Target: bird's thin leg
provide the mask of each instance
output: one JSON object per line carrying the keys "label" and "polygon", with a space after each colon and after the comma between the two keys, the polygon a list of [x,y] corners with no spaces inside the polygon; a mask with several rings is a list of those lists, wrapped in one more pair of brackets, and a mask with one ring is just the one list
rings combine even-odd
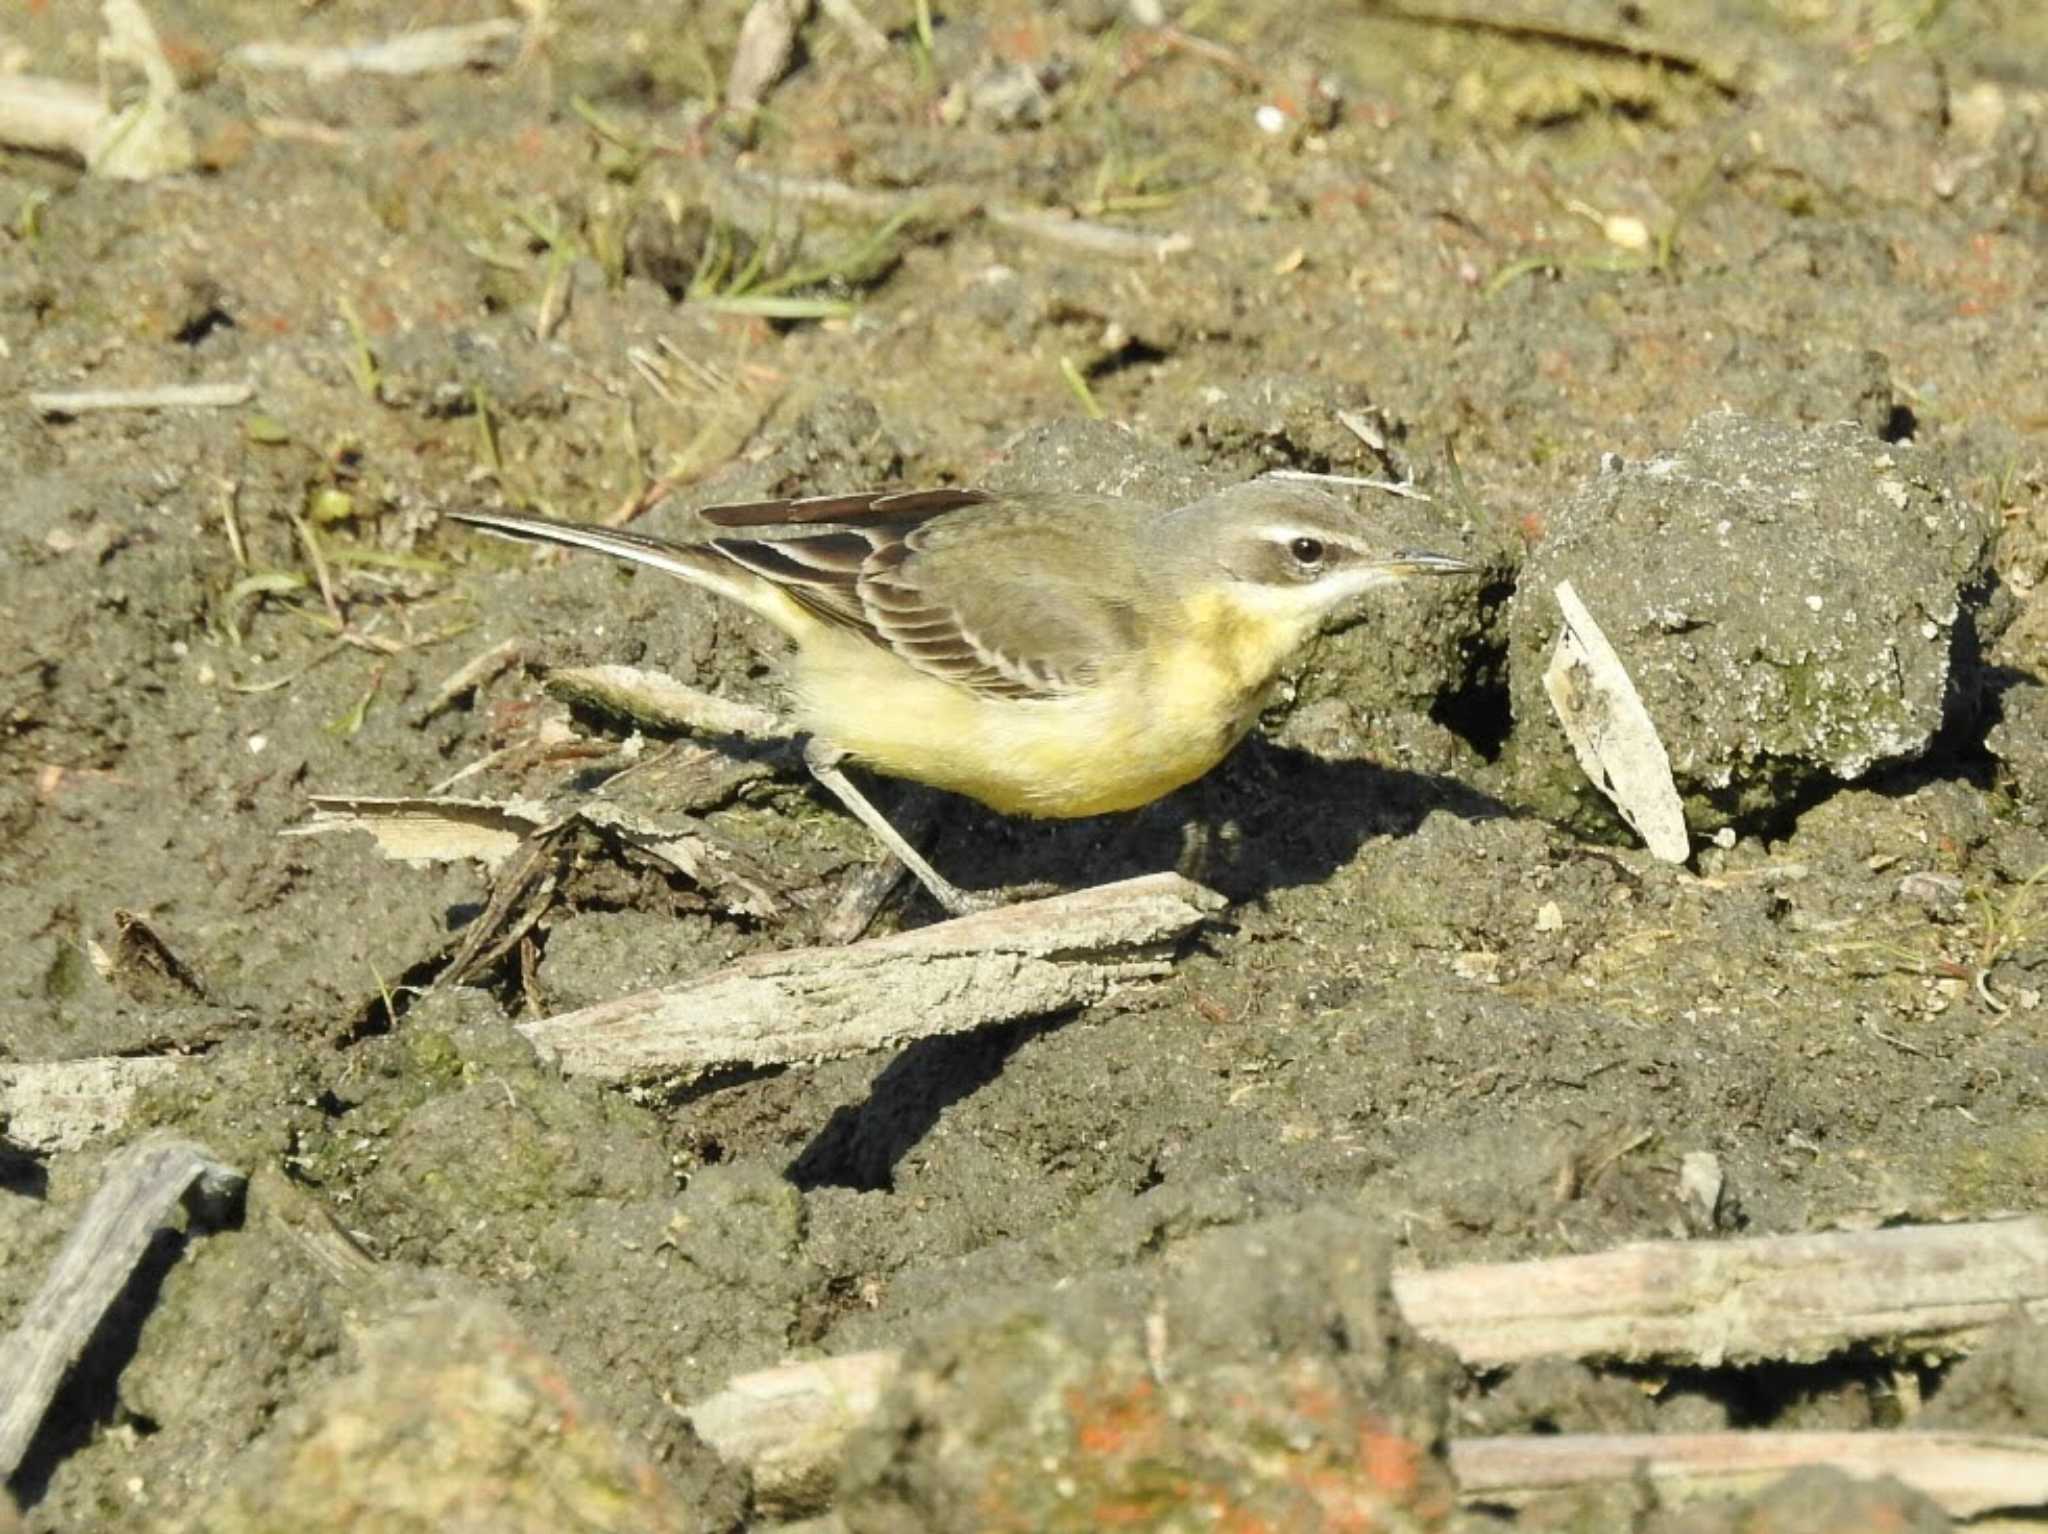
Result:
{"label": "bird's thin leg", "polygon": [[959,916],[990,909],[1001,902],[993,896],[968,894],[940,875],[850,781],[839,767],[845,753],[814,738],[805,741],[804,760],[812,775],[870,830],[887,853],[899,860],[949,914]]}

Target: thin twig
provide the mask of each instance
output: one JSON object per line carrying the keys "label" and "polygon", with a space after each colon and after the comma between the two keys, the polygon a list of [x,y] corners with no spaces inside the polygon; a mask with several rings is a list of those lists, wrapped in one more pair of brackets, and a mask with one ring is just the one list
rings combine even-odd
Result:
{"label": "thin twig", "polygon": [[165,385],[134,388],[67,391],[33,391],[28,397],[31,410],[44,417],[71,418],[90,413],[124,410],[149,410],[191,408],[229,408],[247,403],[254,395],[254,385],[248,382]]}
{"label": "thin twig", "polygon": [[516,57],[524,28],[517,22],[503,18],[464,25],[426,27],[386,40],[352,46],[326,47],[262,41],[240,44],[226,55],[227,64],[253,70],[298,70],[317,83],[352,73],[409,76],[483,68],[502,68]]}
{"label": "thin twig", "polygon": [[328,614],[342,634],[344,641],[349,639],[344,618],[333,585],[326,560],[311,527],[301,515],[292,512],[290,521],[306,553]]}

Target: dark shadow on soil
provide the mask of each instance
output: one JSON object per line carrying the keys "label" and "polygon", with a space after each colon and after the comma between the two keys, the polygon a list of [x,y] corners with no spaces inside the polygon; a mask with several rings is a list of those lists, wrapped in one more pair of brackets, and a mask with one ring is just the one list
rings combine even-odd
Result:
{"label": "dark shadow on soil", "polygon": [[1510,806],[1453,778],[1407,771],[1362,760],[1331,760],[1254,736],[1212,775],[1137,812],[1065,822],[1032,822],[1003,817],[961,800],[947,798],[931,853],[942,872],[972,888],[1024,887],[1069,890],[1175,869],[1238,902],[1261,900],[1280,889],[1319,883],[1350,862],[1363,842],[1378,836],[1409,836],[1435,810],[1479,820],[1514,814]]}
{"label": "dark shadow on soil", "polygon": [[41,1201],[48,1196],[48,1172],[42,1161],[30,1150],[17,1147],[0,1136],[0,1192]]}
{"label": "dark shadow on soil", "polygon": [[[86,1446],[104,1425],[120,1415],[118,1380],[139,1347],[142,1324],[155,1308],[162,1283],[183,1254],[189,1237],[184,1231],[166,1227],[157,1232],[122,1293],[110,1307],[55,1398],[9,1486],[25,1511],[44,1497],[52,1477],[66,1458]],[[140,1431],[150,1431],[150,1423],[135,1422]]]}
{"label": "dark shadow on soil", "polygon": [[893,1187],[895,1165],[931,1130],[944,1110],[994,1080],[1011,1054],[1035,1033],[1057,1026],[1061,1018],[1035,1020],[969,1034],[930,1038],[911,1043],[876,1076],[865,1103],[841,1105],[787,1169],[786,1175],[797,1188],[843,1187],[857,1191],[886,1191]]}
{"label": "dark shadow on soil", "polygon": [[[1354,761],[1333,761],[1254,738],[1216,775],[1133,815],[1025,828],[952,799],[936,858],[947,871],[973,885],[1041,885],[1071,890],[1177,867],[1238,903],[1255,902],[1282,888],[1320,882],[1351,861],[1361,843],[1376,835],[1409,835],[1436,809],[1478,820],[1511,813],[1502,803],[1453,780]],[[1010,1054],[1034,1033],[1061,1025],[1057,1016],[971,1034],[922,1040],[905,1047],[875,1078],[865,1103],[842,1105],[789,1166],[787,1175],[798,1188],[843,1187],[865,1192],[891,1189],[895,1168],[949,1108],[996,1078]],[[1191,829],[1201,840],[1192,857],[1185,854]]]}

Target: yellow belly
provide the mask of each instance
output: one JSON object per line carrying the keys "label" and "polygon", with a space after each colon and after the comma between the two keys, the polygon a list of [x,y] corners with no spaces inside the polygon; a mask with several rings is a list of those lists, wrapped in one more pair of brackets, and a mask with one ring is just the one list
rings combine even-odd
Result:
{"label": "yellow belly", "polygon": [[1204,664],[1134,667],[1084,692],[1048,700],[992,699],[917,671],[866,640],[835,634],[810,635],[797,657],[792,681],[797,717],[805,728],[876,770],[970,796],[1004,813],[1050,818],[1068,818],[1137,808],[1203,775],[1236,745],[1258,716],[1259,692]]}

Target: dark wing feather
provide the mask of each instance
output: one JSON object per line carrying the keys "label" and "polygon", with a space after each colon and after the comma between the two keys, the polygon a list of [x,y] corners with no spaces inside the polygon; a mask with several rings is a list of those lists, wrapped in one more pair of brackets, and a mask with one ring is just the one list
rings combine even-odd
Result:
{"label": "dark wing feather", "polygon": [[703,508],[697,515],[714,527],[739,530],[825,523],[864,525],[872,523],[900,524],[904,531],[945,512],[991,503],[998,498],[989,492],[962,487],[861,493],[723,504]]}
{"label": "dark wing feather", "polygon": [[856,592],[860,572],[875,548],[874,530],[854,531],[830,528],[775,537],[712,539],[708,546],[741,567],[778,585],[813,614],[842,626],[862,630],[868,625]]}
{"label": "dark wing feather", "polygon": [[705,508],[696,515],[717,533],[700,541],[674,541],[633,533],[496,514],[461,514],[459,519],[512,536],[584,547],[655,565],[687,578],[705,561],[721,560],[780,589],[814,615],[888,649],[918,670],[988,696],[1014,699],[1059,697],[1092,686],[1104,663],[1136,647],[1134,619],[1118,593],[1137,573],[1104,564],[1105,556],[1128,547],[1128,539],[1097,537],[1089,516],[1107,521],[1132,514],[1127,505],[1108,499],[1058,504],[961,488],[736,503]]}
{"label": "dark wing feather", "polygon": [[858,586],[870,559],[896,546],[929,520],[949,512],[990,504],[997,499],[992,493],[970,489],[937,489],[855,493],[723,504],[703,508],[697,515],[712,527],[756,534],[751,537],[714,537],[708,545],[747,570],[777,584],[813,615],[888,646],[887,638],[875,630]]}

